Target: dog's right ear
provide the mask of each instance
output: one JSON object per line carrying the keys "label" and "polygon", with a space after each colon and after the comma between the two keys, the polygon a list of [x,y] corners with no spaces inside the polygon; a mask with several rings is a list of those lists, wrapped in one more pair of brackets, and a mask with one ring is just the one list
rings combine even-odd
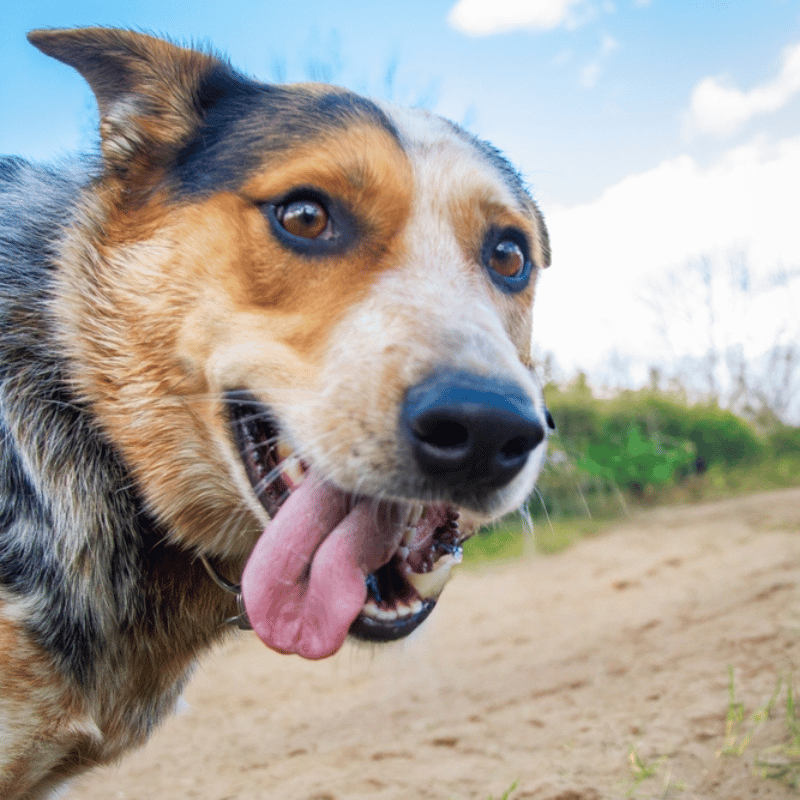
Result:
{"label": "dog's right ear", "polygon": [[[128,176],[135,180],[158,166],[166,166],[202,123],[206,104],[217,99],[204,97],[200,88],[208,83],[206,77],[214,73],[227,75],[230,83],[246,81],[221,60],[210,54],[180,47],[163,40],[131,31],[106,28],[85,28],[69,30],[37,30],[28,34],[28,40],[43,52],[73,67],[87,80],[95,95],[99,109],[102,152],[107,166],[122,177]],[[218,80],[212,83],[218,91],[226,82]]]}

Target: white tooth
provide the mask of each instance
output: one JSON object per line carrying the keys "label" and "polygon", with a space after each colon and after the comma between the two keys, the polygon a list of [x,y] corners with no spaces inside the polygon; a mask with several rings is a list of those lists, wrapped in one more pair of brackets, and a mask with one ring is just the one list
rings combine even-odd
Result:
{"label": "white tooth", "polygon": [[373,619],[384,621],[393,621],[410,617],[422,611],[423,607],[423,603],[420,599],[416,598],[409,603],[400,603],[393,609],[382,609],[371,599],[366,602],[362,609],[362,614]]}
{"label": "white tooth", "polygon": [[409,548],[405,545],[401,545],[397,551],[397,555],[403,562],[407,558],[410,552]]}
{"label": "white tooth", "polygon": [[373,619],[384,621],[395,621],[398,617],[398,611],[391,609],[385,609],[378,606],[374,601],[370,599],[363,605],[361,613]]}
{"label": "white tooth", "polygon": [[423,610],[423,601],[416,597],[410,604],[402,603],[398,604],[397,609],[397,613],[400,618],[405,618],[413,616]]}
{"label": "white tooth", "polygon": [[281,462],[281,469],[283,473],[291,482],[292,486],[297,486],[302,483],[305,477],[305,473],[300,465],[298,460],[294,459],[289,459],[291,460]]}
{"label": "white tooth", "polygon": [[379,610],[378,607],[374,601],[368,600],[362,608],[362,613],[366,616],[373,618],[377,618],[377,614]]}
{"label": "white tooth", "polygon": [[405,572],[405,578],[413,587],[422,599],[429,599],[436,598],[442,591],[449,578],[452,567],[461,561],[461,552],[454,554],[446,554],[442,556],[435,562],[431,571],[424,573],[416,573],[412,571]]}
{"label": "white tooth", "polygon": [[410,526],[405,528],[402,538],[401,542],[401,546],[407,547],[412,541],[415,530],[413,527]]}
{"label": "white tooth", "polygon": [[411,507],[411,511],[409,519],[409,525],[414,526],[418,524],[423,515],[424,510],[424,506],[421,504],[415,504]]}
{"label": "white tooth", "polygon": [[291,447],[286,441],[281,439],[278,442],[276,447],[278,456],[282,460],[288,459],[293,455],[294,451]]}

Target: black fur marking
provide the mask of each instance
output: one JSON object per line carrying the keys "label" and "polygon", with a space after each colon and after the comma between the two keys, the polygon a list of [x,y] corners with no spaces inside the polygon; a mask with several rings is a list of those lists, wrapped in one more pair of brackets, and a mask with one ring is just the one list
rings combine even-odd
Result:
{"label": "black fur marking", "polygon": [[400,138],[394,125],[377,105],[364,97],[348,92],[331,92],[316,98],[315,114],[323,120],[330,120],[345,124],[352,120],[361,119],[368,119],[388,132],[396,141]]}
{"label": "black fur marking", "polygon": [[70,581],[55,554],[54,542],[50,542],[39,532],[53,530],[52,514],[23,472],[21,465],[12,448],[8,447],[10,436],[7,430],[0,430],[5,442],[0,455],[0,466],[4,479],[4,492],[0,509],[0,585],[19,598],[36,597],[37,612],[30,622],[30,628],[41,645],[56,656],[82,686],[92,678],[91,666],[99,643],[98,631],[90,616],[75,614],[69,592]]}
{"label": "black fur marking", "polygon": [[8,183],[11,184],[20,173],[22,168],[25,163],[22,159],[14,157],[0,157],[0,184]]}
{"label": "black fur marking", "polygon": [[192,140],[186,144],[177,157],[175,171],[180,196],[202,195],[217,191],[238,189],[265,161],[297,143],[314,139],[327,130],[346,127],[357,121],[365,121],[386,131],[397,140],[399,135],[390,120],[374,103],[349,92],[331,92],[319,95],[302,88],[287,88],[253,82],[222,64],[208,72],[198,90],[196,103],[205,121]]}
{"label": "black fur marking", "polygon": [[42,522],[49,527],[52,523],[48,513],[41,514],[41,501],[37,498],[35,489],[24,473],[20,462],[13,449],[9,448],[10,434],[6,427],[0,421],[0,467],[3,477],[5,490],[0,497],[0,583],[24,590],[24,579],[28,572],[28,567],[22,565],[14,554],[19,552],[9,533],[10,529],[19,523]]}
{"label": "black fur marking", "polygon": [[259,94],[262,85],[249,80],[231,68],[223,64],[219,64],[207,72],[203,78],[196,92],[196,102],[198,110],[201,114],[206,114],[223,100],[232,101],[237,98],[241,100],[249,98]]}

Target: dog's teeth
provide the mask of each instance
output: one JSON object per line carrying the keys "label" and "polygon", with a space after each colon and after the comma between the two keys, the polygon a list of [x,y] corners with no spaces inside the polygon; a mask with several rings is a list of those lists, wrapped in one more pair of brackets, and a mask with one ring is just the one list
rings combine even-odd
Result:
{"label": "dog's teeth", "polygon": [[293,487],[295,487],[302,483],[305,477],[305,473],[297,459],[290,459],[289,460],[281,462],[281,468],[284,476],[289,479]]}
{"label": "dog's teeth", "polygon": [[370,599],[364,605],[362,609],[362,613],[366,616],[377,618],[377,613],[380,611],[377,605],[374,601]]}
{"label": "dog's teeth", "polygon": [[280,439],[276,446],[278,457],[282,460],[290,459],[294,452],[293,448],[284,440]]}
{"label": "dog's teeth", "polygon": [[362,609],[364,615],[380,621],[390,621],[398,619],[399,615],[395,609],[385,609],[380,607],[373,601],[369,599]]}
{"label": "dog's teeth", "polygon": [[402,603],[397,606],[398,617],[410,617],[420,612],[423,607],[422,600],[416,599],[409,604]]}
{"label": "dog's teeth", "polygon": [[424,513],[424,505],[417,503],[406,506],[406,520],[404,524],[404,529],[402,539],[402,545],[407,546],[411,543],[416,532],[416,528]]}
{"label": "dog's teeth", "polygon": [[416,527],[422,517],[424,510],[424,506],[418,503],[409,503],[404,506],[404,517],[403,526],[412,528]]}
{"label": "dog's teeth", "polygon": [[401,548],[405,550],[407,556],[408,552],[408,548],[413,538],[415,532],[415,528],[411,526],[407,526],[404,531],[401,542]]}
{"label": "dog's teeth", "polygon": [[381,608],[372,600],[367,601],[362,609],[362,614],[371,618],[382,621],[394,621],[410,617],[422,611],[423,607],[422,600],[415,599],[409,603],[399,602],[394,608],[390,609]]}
{"label": "dog's teeth", "polygon": [[449,578],[453,566],[461,561],[462,555],[460,550],[455,553],[442,555],[434,564],[431,571],[424,573],[417,573],[410,570],[404,572],[404,576],[422,599],[434,599],[441,593]]}

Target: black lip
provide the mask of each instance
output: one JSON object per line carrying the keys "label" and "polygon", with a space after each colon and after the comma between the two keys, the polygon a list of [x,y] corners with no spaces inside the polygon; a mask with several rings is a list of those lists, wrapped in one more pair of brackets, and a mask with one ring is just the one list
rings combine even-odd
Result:
{"label": "black lip", "polygon": [[407,636],[426,620],[436,604],[436,599],[423,600],[422,610],[413,615],[395,620],[378,620],[363,614],[359,615],[350,627],[349,633],[355,638],[363,641],[378,642],[396,641]]}

